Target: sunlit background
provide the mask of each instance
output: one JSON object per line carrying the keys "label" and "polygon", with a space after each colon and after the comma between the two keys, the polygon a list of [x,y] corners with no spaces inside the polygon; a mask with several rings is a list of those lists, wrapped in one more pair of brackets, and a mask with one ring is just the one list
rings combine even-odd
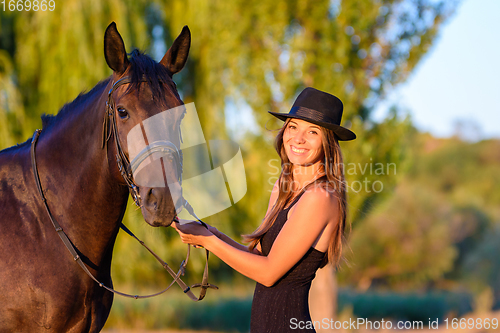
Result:
{"label": "sunlit background", "polygon": [[428,131],[438,137],[448,137],[460,133],[465,139],[473,141],[500,136],[500,100],[498,96],[500,89],[500,66],[496,63],[500,56],[500,43],[497,38],[500,28],[500,2],[493,0],[472,1],[464,1],[458,6],[455,14],[442,29],[435,44],[406,82],[397,87],[377,109],[375,117],[380,120],[386,113],[387,107],[393,103],[409,109],[415,125],[422,131]]}
{"label": "sunlit background", "polygon": [[[267,115],[268,110],[287,112],[297,94],[308,85],[337,95],[345,102],[344,123],[359,135],[357,141],[342,143],[349,194],[349,231],[344,263],[339,270],[325,269],[314,282],[310,307],[326,310],[312,315],[345,320],[358,318],[421,321],[427,326],[433,320],[500,317],[500,96],[500,2],[495,0],[400,0],[318,0],[233,1],[177,0],[92,2],[77,0],[57,1],[53,12],[0,12],[0,148],[26,141],[41,124],[40,114],[55,114],[66,103],[111,74],[103,55],[103,36],[108,23],[115,21],[129,51],[138,47],[159,60],[185,24],[191,28],[192,38],[190,57],[185,69],[174,77],[184,102],[195,102],[206,139],[233,139],[241,146],[248,186],[246,197],[232,207],[205,220],[233,238],[253,231],[262,219],[279,163],[271,141],[280,123]],[[129,300],[116,297],[105,329],[109,331],[184,330],[218,332],[248,332],[254,282],[236,273],[215,257],[210,258],[210,280],[222,288],[218,291],[209,290],[206,300],[194,304],[178,289],[151,300]],[[115,248],[112,270],[115,287],[129,293],[145,293],[161,290],[171,279],[131,238],[119,233]],[[186,249],[173,230],[147,227],[139,211],[130,204],[124,222],[173,267],[183,261]],[[185,277],[191,284],[200,281],[204,263],[202,250],[194,253]],[[319,302],[318,292],[332,296]]]}

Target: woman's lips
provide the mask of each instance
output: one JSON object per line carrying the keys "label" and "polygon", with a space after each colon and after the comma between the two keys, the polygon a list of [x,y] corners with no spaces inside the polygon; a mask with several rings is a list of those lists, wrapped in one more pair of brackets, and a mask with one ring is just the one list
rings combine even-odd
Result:
{"label": "woman's lips", "polygon": [[291,151],[295,154],[300,155],[304,154],[308,149],[302,148],[298,148],[294,146],[290,146]]}

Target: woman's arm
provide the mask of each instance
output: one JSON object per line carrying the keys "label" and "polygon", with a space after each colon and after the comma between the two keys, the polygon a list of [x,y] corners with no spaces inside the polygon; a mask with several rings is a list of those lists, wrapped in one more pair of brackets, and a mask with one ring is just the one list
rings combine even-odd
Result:
{"label": "woman's arm", "polygon": [[203,246],[240,273],[266,286],[271,286],[298,262],[313,245],[326,226],[330,223],[338,223],[338,208],[336,195],[322,189],[306,191],[294,208],[290,217],[283,227],[276,239],[268,256],[262,256],[238,249],[221,240],[199,225],[178,225],[174,226],[181,236],[182,242]]}
{"label": "woman's arm", "polygon": [[[208,230],[212,233],[218,238],[237,249],[248,252],[261,255],[261,251],[260,244],[256,245],[258,246],[251,251],[250,251],[248,247],[235,241],[228,236],[221,232],[216,228],[212,226],[208,226]],[[267,215],[274,205],[277,200],[278,194],[278,179],[274,185],[272,190],[266,214]],[[183,224],[189,223],[189,221],[185,220],[178,220]]]}
{"label": "woman's arm", "polygon": [[209,231],[211,231],[215,236],[229,245],[239,250],[261,255],[259,250],[255,249],[251,252],[248,247],[244,245],[237,242],[228,236],[213,227],[210,227],[216,229],[212,231],[209,227]]}

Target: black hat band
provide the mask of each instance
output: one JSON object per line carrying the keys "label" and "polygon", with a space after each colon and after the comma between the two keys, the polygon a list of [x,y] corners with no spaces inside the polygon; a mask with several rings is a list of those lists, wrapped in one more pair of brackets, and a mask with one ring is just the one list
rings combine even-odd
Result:
{"label": "black hat band", "polygon": [[339,120],[333,119],[329,117],[323,113],[316,110],[315,110],[300,106],[296,106],[291,108],[289,113],[288,116],[297,116],[307,118],[318,122],[327,123],[338,125],[340,125],[340,118]]}

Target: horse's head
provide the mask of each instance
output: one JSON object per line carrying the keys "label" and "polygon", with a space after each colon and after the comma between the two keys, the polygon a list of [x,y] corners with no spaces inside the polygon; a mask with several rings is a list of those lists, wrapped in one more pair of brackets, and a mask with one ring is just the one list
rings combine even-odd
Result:
{"label": "horse's head", "polygon": [[145,219],[151,226],[169,226],[176,215],[176,209],[182,208],[182,190],[180,182],[182,170],[182,156],[180,152],[180,123],[185,111],[172,77],[184,67],[188,56],[191,38],[189,28],[185,27],[159,63],[135,50],[128,58],[123,41],[114,23],[110,23],[105,33],[104,42],[105,57],[108,65],[114,72],[112,76],[113,86],[109,92],[107,116],[105,116],[103,142],[114,140],[115,145],[107,144],[108,153],[111,163],[118,163],[120,171],[131,192],[134,199],[140,206]]}

